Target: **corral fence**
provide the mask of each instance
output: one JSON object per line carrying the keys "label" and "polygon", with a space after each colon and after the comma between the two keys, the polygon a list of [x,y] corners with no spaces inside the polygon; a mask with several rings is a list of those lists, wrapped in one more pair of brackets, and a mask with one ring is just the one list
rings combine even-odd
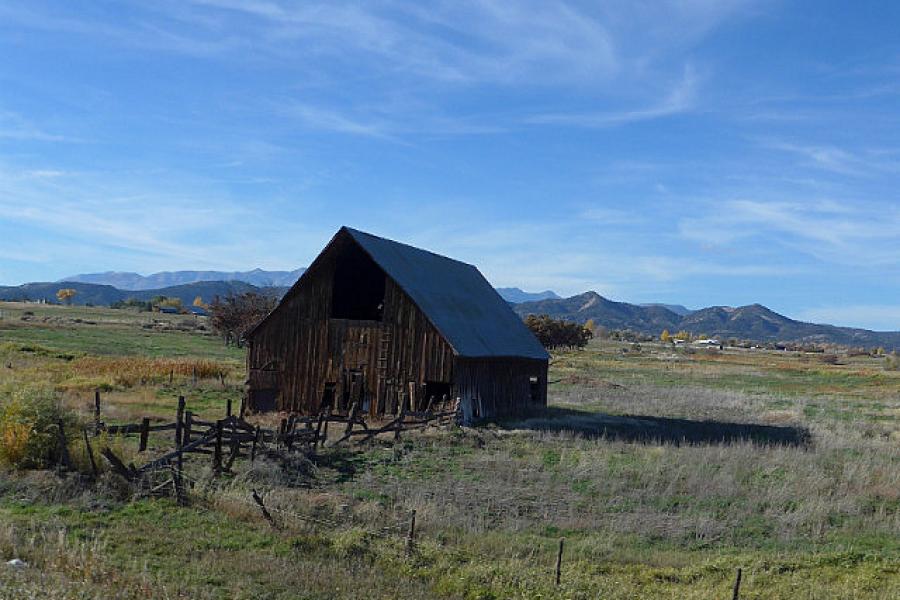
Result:
{"label": "corral fence", "polygon": [[[102,421],[101,396],[98,390],[94,396],[93,425],[85,428],[82,433],[93,476],[99,473],[90,438],[104,433],[122,436],[137,436],[138,451],[146,452],[151,432],[173,431],[173,448],[141,466],[126,464],[108,445],[99,450],[112,470],[140,489],[155,495],[172,492],[181,502],[185,502],[183,462],[186,454],[209,454],[214,477],[231,470],[236,459],[246,458],[253,462],[260,456],[284,460],[294,452],[312,456],[320,447],[362,443],[386,434],[399,441],[403,432],[458,423],[460,419],[459,402],[449,411],[409,411],[404,407],[390,420],[377,426],[367,423],[354,403],[346,413],[337,412],[327,405],[316,415],[289,415],[281,419],[278,429],[251,424],[241,415],[232,414],[232,401],[227,401],[223,418],[214,420],[202,419],[189,410],[184,396],[178,396],[175,418],[173,422],[151,423],[149,416],[136,423],[111,424]],[[67,453],[62,452],[61,467],[71,469],[72,465]],[[60,448],[66,448],[64,427],[59,423]],[[162,482],[158,481],[160,474],[170,475]]]}

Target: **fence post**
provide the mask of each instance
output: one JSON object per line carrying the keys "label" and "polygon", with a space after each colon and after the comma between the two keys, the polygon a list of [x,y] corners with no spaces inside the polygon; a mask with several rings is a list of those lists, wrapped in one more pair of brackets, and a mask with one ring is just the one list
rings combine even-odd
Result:
{"label": "fence post", "polygon": [[559,542],[557,558],[556,562],[555,579],[555,583],[557,586],[560,585],[561,579],[561,570],[563,553],[564,545],[564,538],[560,538]]}
{"label": "fence post", "polygon": [[226,402],[226,417],[231,417],[232,415],[232,401],[229,397]]}
{"label": "fence post", "polygon": [[325,421],[325,416],[326,414],[324,406],[320,411],[319,417],[317,422],[316,431],[316,436],[314,442],[314,448],[318,446],[320,441],[323,425]]}
{"label": "fence post", "polygon": [[94,405],[94,437],[99,436],[100,431],[101,427],[100,422],[100,412],[101,400],[100,393],[99,389],[95,390]]}
{"label": "fence post", "polygon": [[253,499],[260,508],[263,515],[269,523],[273,529],[278,529],[277,523],[265,506],[262,499],[258,494],[257,490],[253,489],[252,494]]}
{"label": "fence post", "polygon": [[[177,450],[182,450],[184,443],[184,435],[183,426],[185,403],[184,396],[179,396],[176,414],[176,418],[175,441]],[[183,494],[181,478],[183,467],[183,452],[179,452],[177,460],[177,470],[174,480],[176,494],[179,504],[183,504]]]}
{"label": "fence post", "polygon": [[139,451],[142,452],[147,449],[147,445],[149,433],[149,418],[145,416],[142,420],[141,425],[139,447]]}
{"label": "fence post", "polygon": [[348,435],[352,430],[357,413],[357,403],[353,402],[349,411],[348,415],[347,424],[344,435]]}
{"label": "fence post", "polygon": [[409,557],[413,552],[414,548],[414,542],[416,519],[416,510],[412,509],[410,513],[410,519],[409,526],[406,539],[406,553]]}
{"label": "fence post", "polygon": [[223,426],[222,420],[217,420],[216,423],[215,440],[215,444],[213,456],[213,471],[216,476],[220,473],[222,466],[222,448]]}
{"label": "fence post", "polygon": [[185,400],[184,396],[178,396],[178,401],[176,413],[175,443],[176,447],[180,449],[182,445],[183,433],[183,425],[185,405]]}
{"label": "fence post", "polygon": [[401,433],[406,414],[406,402],[405,397],[399,414],[395,421],[396,422],[394,436],[394,441],[400,441]]}
{"label": "fence post", "polygon": [[250,457],[251,463],[255,461],[256,452],[257,450],[257,446],[260,440],[260,427],[261,426],[257,425],[255,431],[254,437],[252,442],[251,451]]}
{"label": "fence post", "polygon": [[324,448],[327,441],[328,435],[328,430],[329,422],[332,412],[331,404],[327,406],[326,413],[326,417],[324,423],[322,434],[322,447]]}
{"label": "fence post", "polygon": [[187,506],[187,498],[184,491],[181,466],[180,459],[181,461],[181,454],[179,454],[179,463],[173,475],[173,484],[177,502],[179,506]]}
{"label": "fence post", "polygon": [[739,600],[740,592],[740,587],[742,576],[742,569],[738,568],[737,570],[735,583],[734,583],[732,600]]}
{"label": "fence post", "polygon": [[72,468],[71,458],[68,452],[66,435],[65,435],[63,419],[59,419],[57,423],[58,427],[58,440],[60,456],[60,465],[65,467],[66,469],[71,470]]}
{"label": "fence post", "polygon": [[87,453],[90,463],[93,475],[95,479],[98,477],[98,470],[93,453],[92,448],[90,444],[86,428],[82,430]]}

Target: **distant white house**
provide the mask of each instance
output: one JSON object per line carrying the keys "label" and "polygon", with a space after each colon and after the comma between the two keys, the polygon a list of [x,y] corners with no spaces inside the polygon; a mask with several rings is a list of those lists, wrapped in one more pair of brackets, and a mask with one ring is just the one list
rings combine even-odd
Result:
{"label": "distant white house", "polygon": [[703,346],[720,346],[721,344],[719,340],[711,338],[707,339],[698,339],[693,342],[694,345]]}

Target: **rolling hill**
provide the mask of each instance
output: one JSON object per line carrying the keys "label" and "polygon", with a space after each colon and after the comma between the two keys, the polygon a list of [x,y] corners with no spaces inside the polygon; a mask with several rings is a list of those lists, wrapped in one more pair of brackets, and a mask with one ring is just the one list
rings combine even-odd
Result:
{"label": "rolling hill", "polygon": [[190,305],[198,295],[207,304],[216,296],[224,297],[230,294],[253,292],[280,297],[288,289],[284,287],[259,287],[240,281],[197,282],[155,289],[135,291],[131,290],[122,290],[109,285],[65,281],[67,282],[50,282],[30,283],[17,286],[0,286],[0,300],[22,301],[26,300],[56,302],[56,293],[61,287],[76,289],[76,294],[71,301],[75,304],[109,305],[116,302],[131,299],[146,301],[158,296],[179,297],[184,305]]}
{"label": "rolling hill", "polygon": [[681,315],[662,305],[636,305],[608,300],[595,292],[588,292],[576,296],[555,300],[551,299],[517,304],[513,308],[521,317],[530,314],[546,314],[554,317],[583,323],[590,319],[596,324],[613,329],[630,329],[644,334],[657,335],[664,329],[674,332],[681,330],[723,338],[733,338],[765,342],[788,341],[801,341],[815,343],[834,343],[846,345],[871,347],[880,346],[890,349],[900,349],[900,332],[877,332],[861,329],[809,323],[793,320],[758,304],[740,307],[709,307]]}

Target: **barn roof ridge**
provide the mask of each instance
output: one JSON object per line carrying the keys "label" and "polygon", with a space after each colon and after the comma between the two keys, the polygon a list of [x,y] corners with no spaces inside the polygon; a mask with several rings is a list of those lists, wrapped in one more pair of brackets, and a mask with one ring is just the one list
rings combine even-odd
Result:
{"label": "barn roof ridge", "polygon": [[358,236],[364,236],[392,244],[400,246],[413,251],[425,253],[433,256],[437,258],[468,266],[477,269],[477,266],[471,263],[444,255],[430,250],[392,239],[387,237],[374,234],[348,226],[343,226],[339,229],[345,230],[352,235],[356,240]]}

